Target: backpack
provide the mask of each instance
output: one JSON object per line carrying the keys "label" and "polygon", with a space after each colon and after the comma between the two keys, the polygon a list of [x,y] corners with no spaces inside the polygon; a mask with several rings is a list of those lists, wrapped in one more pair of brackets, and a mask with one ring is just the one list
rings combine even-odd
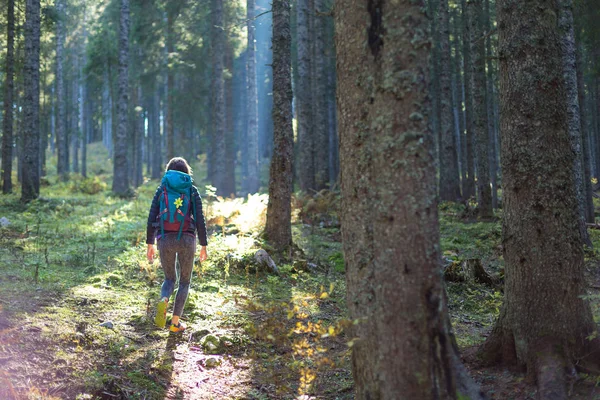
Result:
{"label": "backpack", "polygon": [[196,213],[195,206],[195,201],[192,200],[192,180],[191,176],[182,172],[173,170],[169,170],[162,179],[161,186],[162,192],[159,196],[159,212],[157,220],[161,229],[161,235],[164,235],[165,231],[172,232],[178,232],[177,240],[179,240],[183,231],[188,230]]}

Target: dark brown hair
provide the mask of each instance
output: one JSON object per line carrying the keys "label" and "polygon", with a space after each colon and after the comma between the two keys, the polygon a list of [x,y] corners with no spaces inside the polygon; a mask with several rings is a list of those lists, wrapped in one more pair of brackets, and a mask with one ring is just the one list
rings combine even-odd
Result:
{"label": "dark brown hair", "polygon": [[180,157],[174,157],[168,162],[166,167],[166,171],[173,170],[179,171],[187,174],[192,175],[193,172],[192,169],[184,158]]}

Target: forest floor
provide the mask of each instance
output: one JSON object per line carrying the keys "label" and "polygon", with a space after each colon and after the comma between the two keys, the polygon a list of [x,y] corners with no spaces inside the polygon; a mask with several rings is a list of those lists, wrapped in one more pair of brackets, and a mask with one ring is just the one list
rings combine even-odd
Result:
{"label": "forest floor", "polygon": [[[98,178],[74,178],[70,183],[57,183],[50,170],[50,184],[42,187],[42,198],[26,205],[21,203],[16,195],[0,197],[0,226],[3,216],[11,223],[0,230],[0,399],[353,399],[350,353],[353,340],[344,330],[353,322],[346,318],[344,268],[338,219],[339,197],[324,192],[312,198],[300,197],[294,199],[294,240],[299,248],[286,263],[277,259],[281,274],[268,274],[252,263],[252,254],[261,247],[269,251],[259,234],[265,218],[266,196],[257,195],[244,199],[222,199],[209,195],[204,197],[205,211],[210,228],[209,260],[196,267],[184,315],[189,329],[180,336],[156,329],[152,324],[154,305],[159,295],[162,272],[145,260],[145,225],[149,204],[157,182],[146,182],[132,200],[112,198],[105,183],[110,177],[100,148],[88,152],[99,156],[88,168]],[[491,399],[535,399],[536,388],[522,373],[501,368],[479,369],[469,356],[488,334],[502,302],[501,290],[476,283],[448,283],[449,306],[457,341],[473,375]],[[439,210],[445,263],[456,263],[478,258],[491,274],[502,276],[501,223],[470,223],[468,209],[457,205],[442,205]],[[599,284],[600,232],[591,231],[596,248],[586,252],[594,317],[600,318]],[[597,378],[581,375],[573,387],[573,399],[600,399]]]}

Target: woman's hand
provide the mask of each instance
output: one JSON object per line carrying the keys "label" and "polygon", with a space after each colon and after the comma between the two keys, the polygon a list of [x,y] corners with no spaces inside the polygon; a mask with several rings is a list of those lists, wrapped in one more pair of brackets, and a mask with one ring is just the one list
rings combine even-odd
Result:
{"label": "woman's hand", "polygon": [[153,244],[148,244],[147,247],[147,258],[149,263],[153,263],[155,255],[155,248]]}
{"label": "woman's hand", "polygon": [[199,257],[199,261],[202,262],[206,260],[207,258],[207,250],[206,246],[201,246]]}

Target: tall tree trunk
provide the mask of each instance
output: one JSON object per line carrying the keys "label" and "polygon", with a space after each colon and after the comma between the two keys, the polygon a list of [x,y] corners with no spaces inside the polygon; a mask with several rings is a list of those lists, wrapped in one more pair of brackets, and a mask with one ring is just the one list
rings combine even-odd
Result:
{"label": "tall tree trunk", "polygon": [[143,97],[141,89],[141,85],[138,81],[137,87],[133,89],[133,128],[133,164],[131,169],[133,173],[132,182],[134,187],[138,187],[142,185],[143,181],[143,167],[142,148],[142,144],[144,133],[144,117],[143,108],[140,104]]}
{"label": "tall tree trunk", "polygon": [[24,141],[22,193],[21,200],[27,202],[39,197],[40,183],[39,162],[40,135],[39,116],[39,97],[40,92],[39,83],[40,57],[40,0],[26,0],[26,9],[25,45],[24,82],[25,86],[24,95],[24,122],[23,137]]}
{"label": "tall tree trunk", "polygon": [[260,185],[259,175],[258,134],[258,108],[257,85],[256,68],[255,45],[255,17],[256,13],[254,0],[247,0],[247,26],[248,30],[247,61],[247,142],[247,190],[250,194],[258,192]]}
{"label": "tall tree trunk", "polygon": [[118,124],[115,143],[114,144],[114,167],[112,191],[119,196],[125,196],[129,195],[130,186],[128,173],[129,171],[129,165],[127,156],[128,152],[128,117],[129,93],[128,70],[129,44],[129,27],[130,21],[129,4],[129,0],[121,0],[120,7],[119,51],[118,88],[118,95],[117,114]]}
{"label": "tall tree trunk", "polygon": [[166,97],[167,101],[166,128],[167,152],[167,159],[175,158],[175,137],[173,116],[174,112],[174,67],[171,58],[174,53],[174,19],[175,19],[173,7],[172,6],[168,8],[167,25],[167,74]]}
{"label": "tall tree trunk", "polygon": [[80,78],[79,75],[79,62],[77,55],[73,55],[74,60],[73,65],[73,76],[71,82],[71,101],[70,124],[72,152],[72,168],[73,172],[78,173],[80,172],[79,165],[79,157],[80,137],[81,133],[79,124],[80,118],[79,83]]}
{"label": "tall tree trunk", "polygon": [[[428,21],[422,1],[400,0],[390,6],[384,1],[372,3],[366,8],[362,0],[344,0],[336,3],[336,30],[341,176],[343,209],[347,211],[342,216],[344,253],[347,264],[347,301],[351,318],[362,322],[352,327],[351,337],[359,337],[353,347],[353,369],[356,399],[397,399],[428,399],[483,398],[464,373],[451,332],[439,266],[439,238],[433,144],[427,121],[427,82],[429,39],[426,33]],[[368,31],[368,43],[362,44]]]}
{"label": "tall tree trunk", "polygon": [[326,19],[322,14],[326,8],[324,0],[314,0],[314,10],[311,11],[314,16],[314,33],[315,37],[314,44],[314,74],[313,78],[314,86],[313,110],[314,126],[314,148],[315,189],[320,190],[326,188],[329,181],[329,144],[327,120],[328,111],[326,102],[327,90],[326,60],[325,49]]}
{"label": "tall tree trunk", "polygon": [[337,128],[336,99],[336,60],[334,22],[332,17],[328,17],[328,31],[327,35],[328,43],[327,47],[328,51],[328,61],[327,66],[328,84],[327,93],[328,123],[329,149],[329,156],[330,186],[334,187],[338,181],[339,173],[339,148]]}
{"label": "tall tree trunk", "polygon": [[161,175],[163,166],[162,147],[161,143],[160,126],[160,96],[156,87],[153,93],[153,111],[152,123],[154,127],[153,130],[152,150],[154,155],[153,156],[154,161],[152,167],[152,179],[159,179]]}
{"label": "tall tree trunk", "polygon": [[472,71],[471,48],[470,16],[466,4],[466,0],[460,0],[463,32],[462,31],[463,47],[463,60],[464,82],[465,104],[465,127],[466,145],[465,151],[466,159],[467,179],[464,186],[463,195],[466,200],[475,196],[475,159],[473,146],[474,142],[473,109]]}
{"label": "tall tree trunk", "polygon": [[313,144],[315,128],[315,122],[313,117],[312,82],[311,66],[312,62],[311,42],[310,38],[309,23],[311,16],[311,11],[309,7],[309,0],[298,0],[296,6],[297,18],[296,16],[297,28],[297,75],[298,77],[295,89],[295,103],[297,123],[298,147],[298,152],[297,171],[300,189],[306,192],[315,188],[314,147]]}
{"label": "tall tree trunk", "polygon": [[84,73],[84,70],[87,65],[87,47],[86,49],[88,34],[87,26],[88,22],[88,15],[86,10],[84,10],[83,39],[80,51],[80,56],[81,60],[79,73],[80,79],[81,118],[80,116],[82,133],[81,140],[81,172],[83,177],[87,177],[87,146],[90,140],[90,135],[89,124],[91,117],[90,111],[91,109],[91,100],[88,96],[88,80]]}
{"label": "tall tree trunk", "polygon": [[483,11],[483,0],[472,0],[467,5],[470,10],[469,16],[471,27],[471,53],[472,59],[471,74],[471,84],[473,96],[473,128],[476,147],[476,159],[478,198],[478,217],[483,220],[493,218],[492,195],[490,186],[489,153],[490,143],[488,130],[486,77],[485,66],[485,41],[483,37],[482,23]]}
{"label": "tall tree trunk", "polygon": [[576,48],[573,15],[572,9],[573,5],[572,0],[559,0],[559,26],[561,37],[561,42],[563,65],[563,74],[565,83],[567,114],[567,122],[570,140],[572,149],[575,155],[574,162],[574,176],[578,210],[579,229],[583,240],[586,245],[591,247],[592,243],[587,231],[585,211],[585,180],[583,162],[581,119],[577,79],[576,56]]}
{"label": "tall tree trunk", "polygon": [[582,137],[582,145],[584,173],[584,191],[585,219],[587,223],[595,223],[595,213],[593,201],[593,191],[591,179],[592,179],[591,159],[589,139],[589,130],[586,112],[586,100],[585,87],[583,73],[584,66],[583,61],[581,44],[578,35],[579,30],[576,28],[576,59],[577,81],[581,131]]}
{"label": "tall tree trunk", "polygon": [[14,73],[14,47],[15,27],[14,0],[8,0],[7,5],[7,50],[5,63],[6,73],[4,87],[4,97],[3,101],[4,107],[2,144],[2,175],[3,183],[2,190],[4,194],[12,193],[12,175],[13,145],[13,113]]}
{"label": "tall tree trunk", "polygon": [[212,56],[213,70],[212,93],[212,140],[214,144],[213,169],[212,183],[217,189],[217,193],[228,195],[228,193],[224,193],[224,188],[225,172],[224,163],[226,155],[225,130],[225,96],[223,70],[224,66],[225,36],[223,25],[223,0],[212,0]]}
{"label": "tall tree trunk", "polygon": [[440,152],[440,172],[439,192],[441,201],[460,201],[461,197],[454,120],[452,104],[451,73],[451,64],[449,34],[449,19],[448,0],[439,0],[439,6],[437,16],[440,43],[440,62],[439,69],[440,99],[439,103],[440,109],[440,127],[441,131]]}
{"label": "tall tree trunk", "polygon": [[57,23],[56,24],[56,90],[57,108],[56,125],[57,157],[57,172],[61,180],[66,180],[68,172],[68,146],[65,122],[66,116],[65,88],[64,79],[64,57],[65,27],[65,21],[66,17],[64,0],[56,0]]}
{"label": "tall tree trunk", "polygon": [[481,32],[485,35],[485,60],[487,68],[486,79],[486,95],[487,128],[489,144],[489,158],[490,180],[492,195],[492,206],[494,209],[498,208],[497,167],[497,162],[496,135],[494,120],[495,101],[494,94],[494,86],[493,61],[491,39],[490,0],[484,0],[484,24],[485,32]]}
{"label": "tall tree trunk", "polygon": [[505,262],[505,300],[497,324],[481,350],[481,356],[490,361],[501,360],[527,367],[528,374],[537,378],[540,399],[567,399],[565,372],[572,369],[589,367],[586,355],[590,355],[597,371],[598,340],[588,341],[588,336],[597,334],[589,304],[584,298],[586,287],[582,241],[578,226],[576,188],[574,180],[574,155],[570,141],[561,49],[561,35],[557,25],[558,2],[535,0],[524,2],[517,0],[499,0],[498,5],[501,105],[503,204],[503,251]]}
{"label": "tall tree trunk", "polygon": [[225,47],[225,68],[229,71],[227,79],[224,81],[225,87],[226,104],[225,133],[225,156],[223,160],[224,166],[223,194],[228,196],[236,194],[235,175],[235,164],[236,160],[235,141],[235,128],[234,123],[236,119],[234,115],[233,102],[233,81],[234,77],[233,62],[234,57],[232,44],[230,43],[228,38],[226,38]]}
{"label": "tall tree trunk", "polygon": [[462,55],[459,12],[456,8],[452,14],[453,22],[452,33],[454,38],[453,45],[454,49],[453,72],[455,83],[455,97],[454,106],[459,140],[457,141],[460,157],[459,156],[460,172],[462,193],[464,198],[469,199],[466,194],[467,168],[466,142],[465,129],[465,115],[463,110],[464,96],[464,87],[463,74],[461,73],[462,61]]}
{"label": "tall tree trunk", "polygon": [[440,51],[440,43],[441,35],[437,15],[439,7],[439,0],[426,0],[431,18],[430,28],[432,44],[430,54],[430,74],[431,78],[429,82],[430,86],[429,89],[431,101],[431,117],[429,120],[434,140],[436,169],[438,172],[441,164],[441,130],[440,113],[441,109],[440,98],[440,72],[441,68]]}
{"label": "tall tree trunk", "polygon": [[284,252],[292,245],[291,224],[291,201],[293,174],[293,142],[292,109],[291,60],[290,5],[287,0],[272,0],[273,28],[272,42],[273,54],[273,111],[274,137],[273,152],[270,169],[269,192],[266,221],[265,234],[266,238],[278,252]]}

